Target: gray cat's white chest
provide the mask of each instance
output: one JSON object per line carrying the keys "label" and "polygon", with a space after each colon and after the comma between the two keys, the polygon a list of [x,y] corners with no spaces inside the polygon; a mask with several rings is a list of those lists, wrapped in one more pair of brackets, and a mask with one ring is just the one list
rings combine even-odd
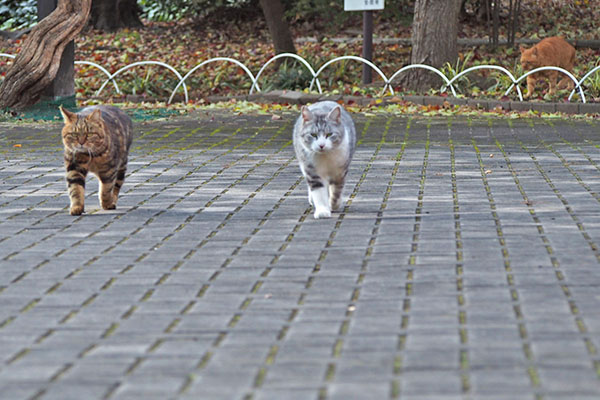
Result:
{"label": "gray cat's white chest", "polygon": [[333,150],[323,154],[317,153],[313,155],[313,165],[318,175],[328,180],[338,177],[345,174],[345,168],[347,164],[349,154],[347,146],[341,146]]}

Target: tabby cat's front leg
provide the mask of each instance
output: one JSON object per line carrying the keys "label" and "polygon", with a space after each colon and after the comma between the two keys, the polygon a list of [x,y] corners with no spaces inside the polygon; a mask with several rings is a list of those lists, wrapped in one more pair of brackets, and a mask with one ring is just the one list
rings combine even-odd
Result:
{"label": "tabby cat's front leg", "polygon": [[119,193],[122,186],[123,185],[126,173],[126,167],[123,167],[118,170],[115,183],[114,182],[113,192],[115,207],[117,202]]}
{"label": "tabby cat's front leg", "polygon": [[109,176],[99,175],[100,184],[99,187],[99,198],[101,207],[106,210],[116,209],[116,197],[113,191],[115,185],[116,177],[114,174]]}
{"label": "tabby cat's front leg", "polygon": [[87,168],[72,161],[66,161],[66,168],[67,172],[66,177],[70,202],[70,215],[81,215],[84,211],[85,180],[88,172]]}

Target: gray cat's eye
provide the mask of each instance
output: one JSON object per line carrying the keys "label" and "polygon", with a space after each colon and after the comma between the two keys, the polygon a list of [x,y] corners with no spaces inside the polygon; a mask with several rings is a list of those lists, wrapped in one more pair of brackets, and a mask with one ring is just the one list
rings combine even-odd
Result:
{"label": "gray cat's eye", "polygon": [[310,137],[311,135],[313,138],[317,138],[318,136],[318,134],[316,133],[311,133]]}

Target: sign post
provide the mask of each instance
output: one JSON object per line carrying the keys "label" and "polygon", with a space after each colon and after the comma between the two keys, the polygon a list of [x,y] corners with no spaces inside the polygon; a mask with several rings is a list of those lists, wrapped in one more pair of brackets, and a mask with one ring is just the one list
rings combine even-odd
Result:
{"label": "sign post", "polygon": [[[372,45],[373,27],[373,10],[382,10],[384,7],[384,0],[344,0],[344,11],[363,11],[363,41],[362,58],[372,61],[372,55],[373,49]],[[363,64],[362,78],[363,84],[370,84],[372,81],[371,67],[365,64]]]}

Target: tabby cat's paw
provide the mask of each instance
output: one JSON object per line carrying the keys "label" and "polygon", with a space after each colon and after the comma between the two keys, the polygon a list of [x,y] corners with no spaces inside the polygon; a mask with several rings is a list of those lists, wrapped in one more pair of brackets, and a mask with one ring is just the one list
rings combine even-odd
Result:
{"label": "tabby cat's paw", "polygon": [[103,210],[112,210],[116,209],[116,202],[114,199],[111,201],[101,201],[100,204]]}
{"label": "tabby cat's paw", "polygon": [[70,215],[77,216],[77,215],[81,215],[84,211],[84,206],[72,206],[70,209]]}
{"label": "tabby cat's paw", "polygon": [[315,210],[314,214],[314,218],[317,219],[330,218],[331,216],[331,211],[325,208],[319,208]]}

